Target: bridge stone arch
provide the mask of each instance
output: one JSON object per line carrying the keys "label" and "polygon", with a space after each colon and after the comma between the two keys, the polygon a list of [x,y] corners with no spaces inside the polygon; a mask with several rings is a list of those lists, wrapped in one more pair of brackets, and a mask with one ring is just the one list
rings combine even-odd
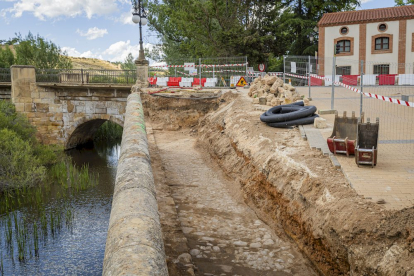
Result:
{"label": "bridge stone arch", "polygon": [[77,145],[86,143],[92,140],[96,131],[100,128],[103,123],[107,121],[110,121],[119,125],[122,127],[124,126],[124,117],[114,116],[99,114],[95,114],[83,117],[78,119],[72,123],[69,129],[67,129],[65,134],[66,138],[65,145],[65,149],[75,148]]}
{"label": "bridge stone arch", "polygon": [[47,144],[58,144],[62,145],[67,149],[75,147],[77,144],[85,142],[91,139],[94,133],[104,122],[108,120],[123,126],[125,113],[127,102],[127,98],[131,90],[131,86],[118,86],[110,84],[99,84],[89,85],[65,83],[37,83],[36,80],[35,68],[31,66],[12,66],[11,70],[12,82],[12,89],[11,98],[16,107],[16,111],[27,116],[32,125],[36,126],[38,139]]}

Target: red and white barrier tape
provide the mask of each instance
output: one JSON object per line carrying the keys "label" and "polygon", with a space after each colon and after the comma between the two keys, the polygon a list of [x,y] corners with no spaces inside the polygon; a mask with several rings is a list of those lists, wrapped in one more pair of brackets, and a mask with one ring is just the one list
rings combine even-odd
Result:
{"label": "red and white barrier tape", "polygon": [[[343,83],[334,81],[334,84],[337,84],[344,87],[345,88],[360,94],[362,93],[364,96],[373,98],[384,101],[389,102],[400,105],[402,105],[410,107],[414,107],[414,103],[412,102],[404,101],[397,99],[380,95],[365,92],[361,92],[359,89]],[[315,75],[311,75],[311,77],[324,80],[332,81],[332,80],[328,78]]]}
{"label": "red and white barrier tape", "polygon": [[178,73],[188,76],[192,77],[193,76],[197,76],[197,72],[196,74],[190,74],[183,72],[178,71],[177,73]]}
{"label": "red and white barrier tape", "polygon": [[249,63],[245,63],[241,64],[231,64],[213,65],[208,65],[204,64],[198,65],[161,65],[151,66],[149,67],[156,68],[166,68],[164,67],[171,68],[185,68],[190,67],[188,68],[199,67],[229,67],[240,66],[244,66],[248,64]]}

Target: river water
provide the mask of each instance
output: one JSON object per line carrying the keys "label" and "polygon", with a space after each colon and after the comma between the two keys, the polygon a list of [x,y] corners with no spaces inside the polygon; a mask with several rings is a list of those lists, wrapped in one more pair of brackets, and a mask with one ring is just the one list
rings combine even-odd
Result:
{"label": "river water", "polygon": [[[120,152],[120,144],[109,145],[100,143],[93,148],[87,148],[72,150],[66,153],[71,156],[76,168],[86,164],[89,165],[89,172],[98,175],[98,185],[76,193],[69,198],[62,199],[57,196],[49,198],[43,203],[42,210],[70,210],[70,224],[61,222],[62,226],[52,232],[49,225],[48,233],[39,239],[38,251],[33,248],[33,223],[29,225],[26,237],[26,254],[24,260],[19,260],[17,242],[13,238],[14,250],[6,242],[8,216],[4,213],[0,215],[0,259],[0,275],[101,275],[102,271],[106,239],[109,221],[117,165]],[[40,221],[39,215],[30,206],[24,206],[15,209],[11,215],[12,218],[16,217],[25,221]],[[18,236],[13,229],[13,237]],[[59,220],[64,220],[63,216]]]}

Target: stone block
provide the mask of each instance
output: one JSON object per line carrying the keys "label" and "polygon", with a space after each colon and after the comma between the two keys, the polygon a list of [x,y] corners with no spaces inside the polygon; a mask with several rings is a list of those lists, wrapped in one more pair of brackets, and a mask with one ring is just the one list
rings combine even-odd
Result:
{"label": "stone block", "polygon": [[85,112],[85,106],[76,106],[75,110],[77,110],[74,112],[78,113],[81,113]]}
{"label": "stone block", "polygon": [[98,114],[103,114],[107,113],[107,109],[105,108],[95,108],[95,113]]}
{"label": "stone block", "polygon": [[87,103],[86,101],[85,108],[85,112],[88,114],[92,114],[96,111],[95,110],[94,102],[88,101]]}
{"label": "stone block", "polygon": [[326,119],[319,117],[317,118],[315,118],[314,123],[315,128],[322,129],[327,127]]}
{"label": "stone block", "polygon": [[32,112],[33,110],[32,103],[26,103],[25,102],[24,107],[25,112]]}
{"label": "stone block", "polygon": [[116,108],[107,108],[107,114],[113,115],[117,115],[119,114],[119,110]]}
{"label": "stone block", "polygon": [[16,112],[24,112],[25,110],[25,104],[23,103],[15,103]]}
{"label": "stone block", "polygon": [[36,91],[31,93],[31,98],[33,99],[37,98],[36,99],[40,98],[40,93]]}
{"label": "stone block", "polygon": [[39,97],[43,99],[48,99],[46,98],[54,99],[55,97],[55,93],[53,92],[39,92]]}
{"label": "stone block", "polygon": [[41,112],[49,112],[49,104],[45,103],[39,103],[37,104],[36,105],[36,111]]}

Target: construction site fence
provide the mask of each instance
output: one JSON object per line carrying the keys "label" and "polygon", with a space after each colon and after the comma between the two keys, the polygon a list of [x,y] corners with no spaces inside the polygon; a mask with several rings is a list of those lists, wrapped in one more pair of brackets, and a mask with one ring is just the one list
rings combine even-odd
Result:
{"label": "construction site fence", "polygon": [[282,77],[286,83],[290,83],[298,88],[301,93],[319,103],[318,109],[335,110],[341,115],[346,111],[349,117],[352,111],[359,117],[364,112],[365,122],[369,117],[372,123],[378,118],[380,123],[379,132],[379,146],[397,152],[410,152],[410,154],[402,154],[402,159],[414,159],[414,63],[404,63],[377,61],[355,60],[339,55],[335,57],[316,58],[312,56],[284,56],[284,69]]}
{"label": "construction site fence", "polygon": [[230,87],[232,83],[234,85],[242,76],[246,78],[249,68],[246,56],[238,56],[236,57],[227,57],[205,58],[191,58],[168,60],[160,64],[150,65],[150,76],[165,77],[203,78],[217,78],[217,87]]}

